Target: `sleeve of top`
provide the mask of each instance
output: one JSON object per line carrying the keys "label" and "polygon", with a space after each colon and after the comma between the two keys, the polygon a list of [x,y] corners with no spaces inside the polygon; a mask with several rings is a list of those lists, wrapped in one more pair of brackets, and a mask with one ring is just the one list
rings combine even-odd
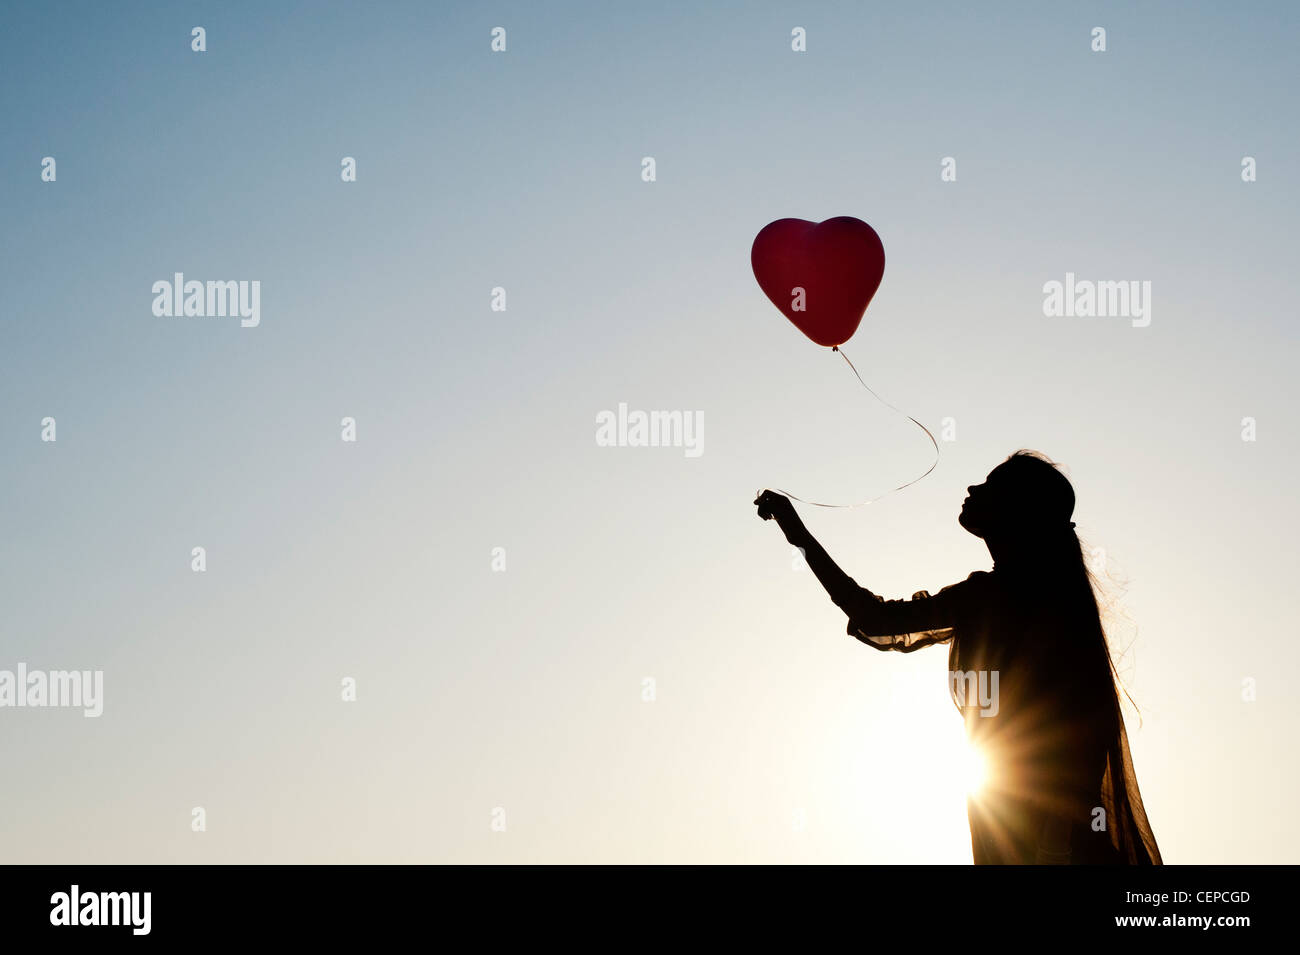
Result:
{"label": "sleeve of top", "polygon": [[877,649],[910,652],[926,646],[951,641],[956,625],[969,618],[988,573],[976,571],[963,581],[944,587],[935,595],[920,590],[907,600],[887,600],[859,586],[855,599],[847,606],[842,606],[849,618],[847,633],[860,641]]}

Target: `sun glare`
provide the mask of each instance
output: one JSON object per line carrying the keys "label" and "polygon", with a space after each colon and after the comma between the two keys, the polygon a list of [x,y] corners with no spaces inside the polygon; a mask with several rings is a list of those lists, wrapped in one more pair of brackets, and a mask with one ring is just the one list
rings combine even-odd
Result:
{"label": "sun glare", "polygon": [[986,781],[988,772],[986,759],[981,751],[976,747],[968,742],[964,742],[960,756],[961,768],[960,777],[966,796],[975,796],[980,792]]}
{"label": "sun glare", "polygon": [[[988,764],[983,754],[970,745],[961,716],[927,675],[920,671],[892,684],[887,699],[863,697],[860,717],[842,722],[842,752],[859,754],[838,766],[838,785],[870,804],[882,798],[908,807],[906,826],[883,822],[875,812],[862,814],[861,843],[867,856],[877,861],[901,860],[939,864],[968,864],[972,861],[967,801],[979,800],[994,780],[995,767]],[[906,729],[863,734],[861,727],[873,723],[889,706],[904,714],[900,721]]]}
{"label": "sun glare", "polygon": [[985,754],[967,739],[964,726],[955,714],[937,708],[926,712],[933,715],[917,726],[918,732],[925,731],[938,750],[939,759],[929,772],[933,786],[937,789],[957,792],[966,797],[977,796],[988,782],[989,768]]}

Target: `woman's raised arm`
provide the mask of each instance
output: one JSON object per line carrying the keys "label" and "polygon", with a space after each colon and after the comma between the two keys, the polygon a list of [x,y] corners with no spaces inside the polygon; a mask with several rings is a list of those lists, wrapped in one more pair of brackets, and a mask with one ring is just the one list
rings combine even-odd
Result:
{"label": "woman's raised arm", "polygon": [[853,579],[843,572],[807,529],[795,511],[792,502],[785,496],[769,490],[761,492],[755,499],[759,516],[766,520],[775,519],[781,528],[788,542],[802,551],[806,562],[835,604],[852,617],[860,598],[861,590]]}
{"label": "woman's raised arm", "polygon": [[972,588],[989,575],[977,571],[964,581],[945,587],[936,596],[920,590],[907,600],[885,600],[858,584],[838,566],[806,528],[787,497],[771,491],[763,491],[755,499],[760,518],[776,520],[790,543],[803,551],[806,562],[833,601],[849,618],[847,633],[875,648],[906,652],[947,640],[973,593]]}

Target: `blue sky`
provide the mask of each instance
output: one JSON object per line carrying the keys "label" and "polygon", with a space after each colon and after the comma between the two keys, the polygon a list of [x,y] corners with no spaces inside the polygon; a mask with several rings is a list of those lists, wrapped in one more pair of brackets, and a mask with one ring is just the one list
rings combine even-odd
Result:
{"label": "blue sky", "polygon": [[[749,242],[769,220],[854,215],[873,224],[887,248],[885,281],[846,352],[878,393],[935,430],[950,417],[957,431],[926,481],[858,510],[800,509],[813,532],[858,582],[892,598],[941,587],[991,563],[955,520],[965,490],[1018,447],[1038,448],[1070,468],[1080,532],[1126,589],[1114,630],[1143,720],[1128,716],[1141,787],[1167,862],[1297,862],[1293,635],[1294,385],[1295,8],[1286,4],[871,5],[855,3],[555,4],[6,4],[0,34],[0,278],[0,460],[5,468],[2,667],[103,668],[105,714],[0,709],[9,806],[0,840],[14,862],[427,861],[969,862],[962,795],[943,781],[959,719],[946,698],[944,651],[883,657],[845,636],[843,617],[750,504],[756,487],[785,487],[814,500],[860,500],[910,479],[930,464],[930,443],[907,420],[871,401],[838,357],[806,340],[766,301],[749,270]],[[261,281],[262,322],[153,316],[151,284],[178,271],[193,279]],[[1043,316],[1043,283],[1078,277],[1152,282],[1152,322]],[[701,413],[705,451],[596,446],[595,416],[620,405]],[[191,547],[207,547],[208,572],[190,572]],[[919,808],[914,831],[891,813],[900,804]],[[342,677],[357,679],[357,702],[339,702]],[[958,181],[940,182],[942,157],[957,158]],[[339,441],[344,415],[358,421],[357,443]],[[43,417],[58,419],[58,442],[39,440]],[[208,810],[208,832],[190,831],[192,807]],[[207,52],[190,51],[191,27],[206,27]],[[343,156],[357,158],[357,182],[339,180]],[[1107,28],[1107,52],[1090,51],[1092,27]],[[58,181],[41,182],[42,157],[56,157]],[[1242,157],[1256,157],[1258,182],[1241,181]],[[807,29],[807,53],[790,51],[793,27]],[[507,28],[507,52],[489,50],[495,26]],[[641,181],[642,157],[656,158],[657,181]]]}

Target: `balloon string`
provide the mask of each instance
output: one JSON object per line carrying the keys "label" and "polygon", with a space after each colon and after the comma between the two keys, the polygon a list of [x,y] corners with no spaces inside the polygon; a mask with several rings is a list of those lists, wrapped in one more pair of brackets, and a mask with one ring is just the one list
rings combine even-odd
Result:
{"label": "balloon string", "polygon": [[837,346],[833,346],[833,350],[839,353],[849,365],[864,388],[880,402],[896,412],[902,414],[919,427],[927,436],[933,445],[935,457],[929,468],[919,476],[876,497],[855,504],[841,505],[807,501],[779,488],[776,490],[790,499],[814,506],[838,508],[843,507],[858,507],[875,502],[890,494],[916,483],[932,472],[938,464],[940,452],[933,434],[921,423],[883,399],[867,385],[847,355]]}

